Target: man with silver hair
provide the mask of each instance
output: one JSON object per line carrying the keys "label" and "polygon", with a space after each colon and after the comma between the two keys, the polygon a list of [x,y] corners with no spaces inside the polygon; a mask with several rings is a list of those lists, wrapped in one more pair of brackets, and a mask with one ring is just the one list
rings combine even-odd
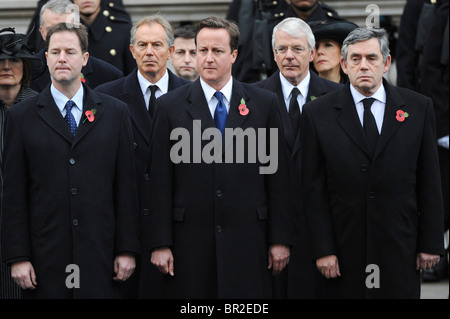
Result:
{"label": "man with silver hair", "polygon": [[420,270],[427,270],[437,263],[444,252],[443,237],[443,204],[437,153],[434,112],[431,99],[412,91],[392,86],[382,77],[389,69],[391,62],[388,46],[388,36],[385,30],[372,28],[358,28],[351,32],[343,42],[341,64],[350,81],[345,87],[305,105],[302,120],[302,178],[304,207],[313,246],[313,254],[318,269],[327,279],[325,283],[325,298],[420,298]]}
{"label": "man with silver hair", "polygon": [[157,15],[148,16],[136,22],[131,29],[130,49],[138,67],[125,77],[102,85],[96,88],[97,91],[113,96],[127,103],[130,111],[135,147],[136,160],[135,164],[140,203],[142,253],[138,261],[135,274],[127,285],[127,297],[152,298],[160,298],[160,283],[161,275],[150,262],[150,250],[148,246],[149,216],[148,190],[149,182],[146,166],[150,151],[150,135],[156,98],[174,89],[190,82],[178,77],[167,68],[167,62],[174,50],[173,44],[174,40],[171,26],[164,16],[156,14]]}
{"label": "man with silver hair", "polygon": [[292,164],[290,173],[292,198],[290,204],[295,216],[296,234],[295,243],[291,250],[290,263],[286,271],[276,278],[277,296],[281,298],[319,298],[321,294],[320,283],[321,277],[311,260],[310,244],[306,232],[305,223],[301,205],[301,198],[297,195],[301,187],[299,177],[300,167],[295,159],[300,156],[300,127],[301,111],[305,103],[341,87],[341,85],[319,77],[316,73],[309,71],[310,64],[315,54],[315,39],[309,24],[298,18],[287,18],[274,27],[272,38],[273,55],[279,70],[267,79],[257,83],[255,85],[271,91],[277,94],[283,126],[284,136],[290,150]]}

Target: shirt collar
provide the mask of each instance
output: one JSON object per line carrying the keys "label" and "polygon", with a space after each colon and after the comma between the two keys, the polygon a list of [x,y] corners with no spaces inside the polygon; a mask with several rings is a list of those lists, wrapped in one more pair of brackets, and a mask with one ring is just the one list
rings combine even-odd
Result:
{"label": "shirt collar", "polygon": [[[214,95],[214,94],[217,91],[200,78],[200,83],[204,93],[205,97],[208,102],[211,100]],[[231,100],[232,88],[233,83],[233,79],[231,76],[230,79],[227,83],[220,91],[223,95],[228,103],[229,104]]]}
{"label": "shirt collar", "polygon": [[351,83],[350,86],[350,90],[355,104],[360,103],[363,99],[372,97],[373,98],[380,102],[384,103],[385,105],[386,101],[386,92],[382,82],[382,84],[372,96],[368,97],[365,96],[355,89],[353,85]]}
{"label": "shirt collar", "polygon": [[282,74],[281,72],[279,73],[283,95],[286,99],[287,98],[289,97],[293,88],[296,87],[298,88],[303,98],[307,98],[306,97],[308,93],[310,80],[310,71],[308,70],[307,74],[303,80],[296,86],[292,85]]}
{"label": "shirt collar", "polygon": [[67,97],[61,92],[56,89],[52,83],[50,89],[51,90],[51,94],[58,108],[61,112],[63,111],[68,100],[73,100],[71,101],[75,102],[77,108],[82,112],[83,108],[83,100],[84,90],[83,85],[80,85],[80,87],[73,97],[70,99]]}
{"label": "shirt collar", "polygon": [[145,95],[147,90],[150,85],[156,85],[158,86],[158,90],[161,90],[162,94],[164,94],[168,92],[169,76],[166,68],[165,73],[158,82],[154,83],[152,83],[145,78],[140,72],[140,70],[137,70],[137,76],[140,87],[143,94],[144,95]]}

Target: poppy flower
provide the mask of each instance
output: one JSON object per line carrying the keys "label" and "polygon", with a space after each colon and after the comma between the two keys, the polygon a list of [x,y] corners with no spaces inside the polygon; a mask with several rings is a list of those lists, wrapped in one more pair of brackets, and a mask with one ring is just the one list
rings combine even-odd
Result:
{"label": "poppy flower", "polygon": [[244,99],[242,97],[241,102],[241,103],[238,108],[240,113],[242,116],[246,116],[249,112],[249,110],[246,105],[245,103],[246,103]]}
{"label": "poppy flower", "polygon": [[404,110],[397,110],[396,115],[396,117],[397,121],[402,122],[410,115],[408,113],[403,111]]}
{"label": "poppy flower", "polygon": [[85,113],[86,117],[83,122],[84,123],[87,119],[89,122],[93,122],[95,118],[96,109],[90,109],[92,110],[87,110]]}

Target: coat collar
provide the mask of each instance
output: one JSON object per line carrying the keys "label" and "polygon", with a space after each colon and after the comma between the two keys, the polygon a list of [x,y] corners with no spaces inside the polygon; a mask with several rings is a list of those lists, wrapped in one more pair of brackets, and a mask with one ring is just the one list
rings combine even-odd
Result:
{"label": "coat collar", "polygon": [[399,128],[401,123],[396,120],[396,111],[400,108],[404,108],[405,104],[403,100],[393,86],[389,84],[387,80],[383,79],[383,84],[386,91],[386,102],[382,128],[379,140],[374,154],[372,154],[356,111],[356,108],[350,90],[350,86],[349,82],[341,92],[335,103],[335,107],[340,113],[338,116],[338,121],[342,128],[349,136],[361,149],[370,159],[375,159],[376,157],[390,141],[392,136]]}
{"label": "coat collar", "polygon": [[[82,139],[101,119],[103,111],[102,102],[98,94],[85,85],[84,86],[83,112],[76,135],[72,135],[53,98],[50,91],[50,85],[48,85],[46,89],[40,94],[37,103],[39,108],[38,112],[40,117],[54,130],[70,143],[72,144],[72,147]],[[86,118],[85,111],[96,108],[95,120],[93,122],[85,121]]]}

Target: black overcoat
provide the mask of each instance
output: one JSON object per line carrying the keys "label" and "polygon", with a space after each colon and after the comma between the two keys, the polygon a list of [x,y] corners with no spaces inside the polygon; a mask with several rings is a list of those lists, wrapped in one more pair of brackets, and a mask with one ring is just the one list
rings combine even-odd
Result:
{"label": "black overcoat", "polygon": [[[134,165],[133,141],[128,109],[124,103],[114,98],[93,91],[85,85],[83,114],[75,138],[71,133],[52,97],[49,86],[38,96],[16,105],[7,112],[3,171],[4,179],[2,238],[4,261],[9,263],[16,260],[30,260],[35,270],[37,278],[37,289],[24,291],[23,297],[36,298],[113,298],[118,296],[119,283],[113,281],[113,262],[116,255],[123,252],[139,254],[137,199]],[[66,266],[76,264],[80,272],[80,288],[67,288],[66,279],[72,272],[66,272]],[[96,109],[94,122],[85,121],[84,111]]]}
{"label": "black overcoat", "polygon": [[[342,89],[330,93],[305,105],[302,120],[302,169],[305,211],[312,239],[314,258],[334,254],[338,256],[341,278],[326,280],[326,297],[339,298],[420,298],[420,273],[416,268],[416,253],[443,254],[443,205],[437,151],[434,114],[431,99],[407,89],[397,88],[383,80],[386,92],[386,102],[383,123],[376,150],[372,157],[348,84]],[[408,113],[408,117],[402,122],[396,119],[398,109]],[[378,278],[379,288],[373,288]]]}
{"label": "black overcoat", "polygon": [[[277,157],[278,163],[276,172],[272,174],[260,174],[262,164],[258,156],[253,164],[245,154],[244,163],[237,163],[235,156],[232,163],[205,162],[202,157],[200,162],[194,164],[194,157],[199,157],[207,144],[211,143],[208,137],[200,145],[193,141],[190,146],[191,162],[174,164],[171,158],[172,147],[177,143],[177,138],[170,139],[171,131],[183,127],[192,139],[197,134],[207,134],[207,128],[216,128],[199,81],[192,83],[161,96],[158,100],[151,140],[152,160],[150,176],[152,202],[151,211],[152,224],[151,235],[151,247],[171,246],[175,261],[175,277],[165,276],[165,295],[170,298],[271,298],[271,272],[267,269],[269,243],[292,245],[291,224],[289,205],[287,151],[281,131],[281,123],[275,94],[234,80],[226,128],[255,129],[257,139],[268,143],[270,134],[277,133],[270,142],[278,144]],[[240,114],[238,107],[243,99],[249,111],[246,115]],[[236,141],[225,141],[226,147],[235,147]]]}

